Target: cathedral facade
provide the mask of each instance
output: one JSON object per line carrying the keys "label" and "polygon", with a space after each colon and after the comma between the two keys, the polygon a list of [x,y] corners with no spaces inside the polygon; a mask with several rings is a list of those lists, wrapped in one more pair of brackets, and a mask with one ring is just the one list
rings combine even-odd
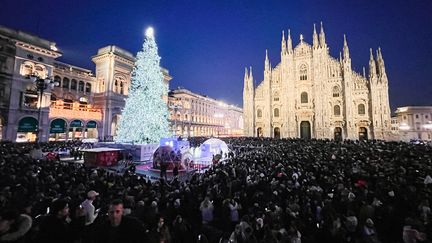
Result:
{"label": "cathedral facade", "polygon": [[245,136],[257,136],[281,138],[328,138],[337,140],[348,139],[387,139],[391,130],[391,124],[388,89],[388,81],[381,49],[376,50],[376,56],[370,48],[369,70],[367,77],[364,67],[362,75],[352,70],[349,48],[345,35],[343,49],[339,59],[330,56],[322,23],[319,35],[314,24],[312,45],[305,42],[301,34],[300,41],[294,48],[289,30],[287,39],[282,31],[281,56],[281,62],[274,67],[269,63],[267,50],[264,67],[264,79],[258,86],[254,87],[252,68],[245,70],[243,96],[244,130]]}

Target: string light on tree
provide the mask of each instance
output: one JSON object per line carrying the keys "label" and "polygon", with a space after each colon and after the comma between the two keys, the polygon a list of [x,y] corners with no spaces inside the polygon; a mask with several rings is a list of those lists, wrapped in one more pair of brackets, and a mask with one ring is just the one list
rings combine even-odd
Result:
{"label": "string light on tree", "polygon": [[157,45],[155,41],[153,28],[149,27],[145,32],[145,39],[143,45],[143,49],[137,53],[137,58],[134,69],[132,73],[131,83],[128,97],[126,101],[118,127],[116,141],[119,142],[132,142],[141,144],[158,143],[161,138],[169,136],[168,108],[162,96],[167,96],[168,88],[164,81],[163,75],[161,71],[160,62],[160,58]]}

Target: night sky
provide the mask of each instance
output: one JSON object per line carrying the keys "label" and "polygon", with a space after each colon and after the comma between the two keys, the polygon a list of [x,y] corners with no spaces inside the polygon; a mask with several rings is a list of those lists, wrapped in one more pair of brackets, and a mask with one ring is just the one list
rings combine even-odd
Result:
{"label": "night sky", "polygon": [[274,67],[280,60],[280,50],[281,32],[290,28],[294,46],[298,44],[300,33],[304,35],[305,41],[311,44],[313,25],[323,21],[328,45],[332,56],[338,58],[343,44],[343,34],[346,33],[354,70],[361,72],[363,66],[368,67],[369,48],[381,47],[389,80],[390,103],[393,113],[396,107],[411,105],[432,105],[432,0],[393,0],[379,1],[375,0],[301,1],[273,1],[205,0],[189,1],[159,0],[129,1],[93,0],[89,1],[75,0],[38,1],[32,0],[2,0],[0,8],[0,25],[29,32],[54,42],[63,54],[59,61],[94,70],[95,67],[91,60],[91,56],[95,55],[98,49],[107,45],[116,45],[135,54],[142,46],[144,29],[150,25],[154,27],[162,65],[168,69],[173,77],[169,88],[181,86],[196,92],[242,106],[242,96],[244,68],[252,66],[256,85],[262,81],[265,51],[269,49],[269,57]]}

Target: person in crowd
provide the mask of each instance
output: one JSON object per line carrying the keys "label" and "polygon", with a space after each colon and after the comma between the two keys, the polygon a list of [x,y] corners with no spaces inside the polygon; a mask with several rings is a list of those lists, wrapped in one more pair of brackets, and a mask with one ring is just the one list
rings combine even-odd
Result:
{"label": "person in crowd", "polygon": [[410,218],[406,218],[405,220],[405,224],[403,228],[403,242],[406,243],[411,243],[424,242],[426,239],[426,234],[421,232],[417,229],[418,227],[414,220]]}
{"label": "person in crowd", "polygon": [[168,225],[165,224],[165,220],[164,217],[159,217],[159,221],[156,230],[156,236],[157,242],[164,243],[170,243],[171,241],[171,236],[170,231]]}
{"label": "person in crowd", "polygon": [[192,229],[189,223],[183,219],[183,218],[179,213],[179,216],[178,214],[173,222],[172,231],[173,232],[172,237],[173,242],[182,243],[192,242],[193,240],[190,233]]}
{"label": "person in crowd", "polygon": [[116,199],[111,202],[109,206],[108,213],[108,220],[107,220],[100,224],[96,231],[95,238],[96,238],[95,242],[98,243],[123,242],[127,243],[140,242],[146,242],[146,230],[142,222],[135,218],[127,216],[123,216],[124,209],[123,204],[121,200]]}
{"label": "person in crowd", "polygon": [[236,200],[232,199],[228,201],[228,207],[230,211],[230,220],[232,225],[236,225],[239,221],[239,211],[241,208],[241,206]]}
{"label": "person in crowd", "polygon": [[210,201],[209,197],[205,197],[205,199],[201,202],[200,207],[201,214],[202,218],[202,223],[205,224],[209,224],[213,222],[213,212],[214,208],[213,203],[214,202]]}
{"label": "person in crowd", "polygon": [[44,155],[43,156],[43,152],[40,146],[38,145],[40,144],[36,144],[32,150],[30,152],[30,156],[32,159],[39,160],[43,159]]}
{"label": "person in crowd", "polygon": [[167,175],[168,163],[165,161],[161,161],[160,166],[160,178],[165,180],[166,183],[167,180]]}
{"label": "person in crowd", "polygon": [[376,230],[374,226],[374,221],[373,223],[372,219],[368,218],[366,221],[365,225],[363,227],[363,242],[366,243],[379,243],[381,242],[378,237],[377,234]]}
{"label": "person in crowd", "polygon": [[173,179],[178,179],[179,169],[179,163],[175,163],[174,165],[173,172]]}
{"label": "person in crowd", "polygon": [[30,229],[32,225],[32,219],[29,215],[23,214],[19,214],[19,212],[15,210],[9,210],[1,214],[0,219],[0,242],[25,242],[25,235]]}
{"label": "person in crowd", "polygon": [[98,215],[98,211],[95,210],[95,205],[94,207],[93,202],[97,199],[95,198],[100,194],[93,190],[91,190],[87,192],[87,197],[85,201],[81,203],[81,205],[85,213],[85,219],[86,217],[85,224],[85,225],[89,225],[92,224]]}
{"label": "person in crowd", "polygon": [[72,222],[69,217],[69,205],[67,200],[63,199],[55,199],[51,204],[49,208],[49,214],[43,220],[40,226],[40,230],[37,238],[37,242],[73,242],[79,239],[80,235],[83,230],[85,222],[84,212],[81,208],[76,211],[75,219]]}
{"label": "person in crowd", "polygon": [[[352,242],[379,241],[384,243],[413,242],[427,242],[432,231],[430,201],[432,186],[428,179],[432,173],[432,146],[426,145],[372,140],[364,141],[345,140],[340,142],[324,139],[224,138],[231,151],[223,163],[218,163],[195,173],[191,171],[184,177],[172,183],[153,181],[132,172],[121,175],[112,174],[102,168],[92,169],[78,163],[49,162],[44,158],[38,160],[29,155],[35,144],[0,143],[0,215],[4,214],[6,209],[22,210],[27,202],[31,202],[31,210],[26,206],[26,214],[33,220],[32,229],[23,236],[31,242],[38,242],[32,239],[52,239],[58,242],[68,242],[80,239],[84,230],[86,234],[85,242],[108,242],[118,240],[134,242],[122,232],[140,232],[140,241],[155,242],[160,238],[156,232],[168,231],[174,243],[180,234],[190,236],[187,242],[194,242],[199,238],[214,242],[229,239],[236,227],[228,226],[231,220],[246,227],[240,227],[234,235],[236,239],[264,242],[290,241],[307,243],[318,242]],[[79,207],[90,190],[100,192],[96,202],[101,211],[91,225],[84,227],[86,215],[78,216]],[[79,150],[89,146],[79,141],[39,143],[41,151]],[[45,216],[47,208],[55,198],[65,198],[72,213],[68,217],[64,206],[51,205],[49,214]],[[3,234],[19,228],[16,220],[5,220]],[[191,146],[197,147],[205,141],[204,136],[190,139]],[[124,216],[125,208],[132,215],[139,217],[149,228],[129,216]],[[232,214],[228,204],[233,198],[239,206]],[[120,198],[128,203],[121,206],[112,204],[114,198]],[[49,224],[54,224],[53,229],[47,230]],[[115,217],[116,210],[123,212]],[[165,224],[159,226],[161,217]],[[191,227],[186,227],[182,222],[186,222]],[[26,237],[34,233],[37,237]]]}

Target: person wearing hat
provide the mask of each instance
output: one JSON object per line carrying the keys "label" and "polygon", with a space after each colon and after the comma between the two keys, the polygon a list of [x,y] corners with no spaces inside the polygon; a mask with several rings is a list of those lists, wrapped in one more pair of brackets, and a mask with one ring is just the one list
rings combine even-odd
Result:
{"label": "person wearing hat", "polygon": [[99,194],[96,191],[92,190],[87,193],[87,199],[83,202],[81,203],[81,207],[82,207],[85,213],[85,219],[86,217],[85,224],[86,226],[92,224],[98,215],[98,211],[95,211],[95,206],[94,208],[93,202]]}

